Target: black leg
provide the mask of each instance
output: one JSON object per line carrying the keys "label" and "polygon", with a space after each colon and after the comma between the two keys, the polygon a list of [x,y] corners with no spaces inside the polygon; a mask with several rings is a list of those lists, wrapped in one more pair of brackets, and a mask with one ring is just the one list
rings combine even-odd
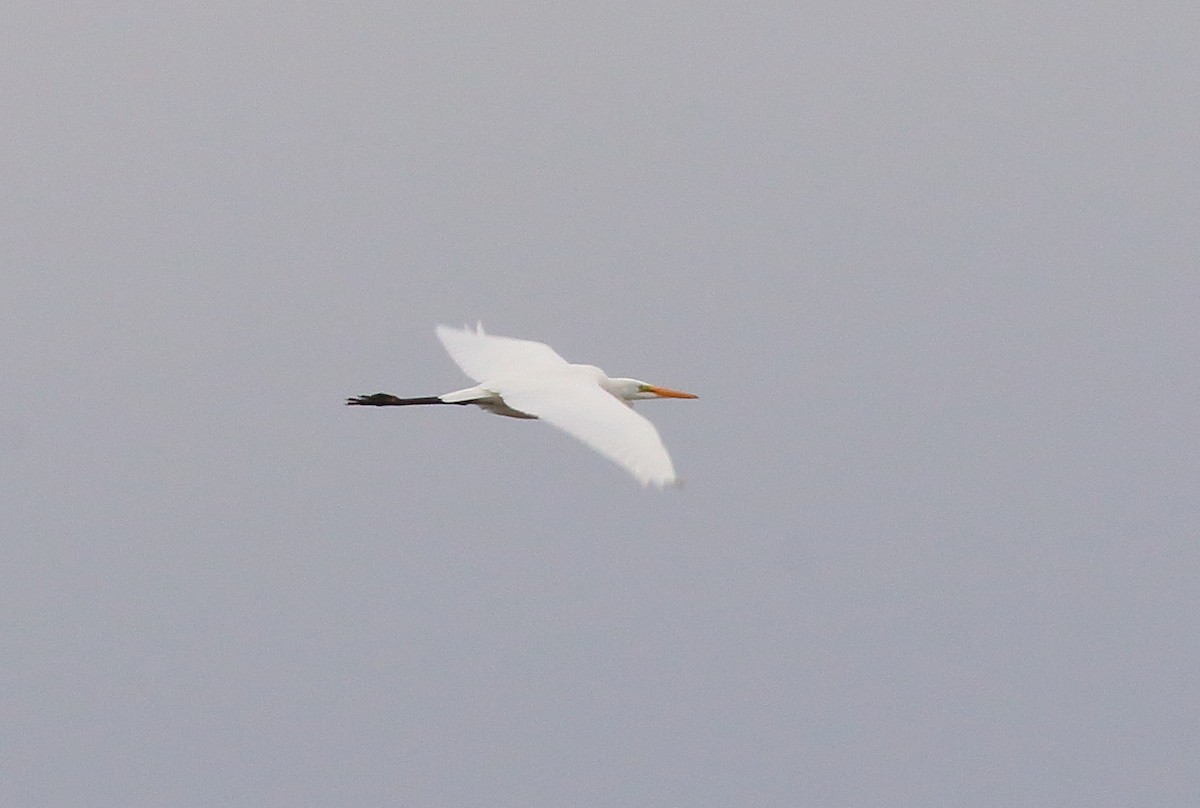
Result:
{"label": "black leg", "polygon": [[436,397],[400,398],[391,394],[383,393],[376,393],[347,399],[345,403],[349,405],[374,406],[396,406],[430,404],[440,404],[447,403]]}

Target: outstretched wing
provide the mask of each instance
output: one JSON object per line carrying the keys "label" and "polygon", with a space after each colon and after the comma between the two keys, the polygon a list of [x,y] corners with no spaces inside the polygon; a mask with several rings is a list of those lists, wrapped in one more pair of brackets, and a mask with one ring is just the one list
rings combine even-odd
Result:
{"label": "outstretched wing", "polygon": [[467,376],[478,382],[488,381],[495,378],[564,366],[569,364],[545,343],[484,334],[481,323],[475,331],[439,325],[436,329],[437,336],[453,360]]}
{"label": "outstretched wing", "polygon": [[534,379],[512,378],[495,386],[508,406],[544,420],[578,439],[627,470],[643,485],[651,484],[661,487],[677,483],[672,462],[658,433],[652,423],[602,388],[586,375],[567,372]]}

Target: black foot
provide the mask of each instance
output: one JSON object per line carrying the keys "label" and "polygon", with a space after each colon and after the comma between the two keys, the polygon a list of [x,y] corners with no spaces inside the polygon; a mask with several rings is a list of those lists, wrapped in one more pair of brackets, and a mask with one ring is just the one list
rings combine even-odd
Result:
{"label": "black foot", "polygon": [[379,406],[395,406],[404,402],[394,395],[383,393],[377,393],[375,394],[349,398],[345,401],[346,405]]}

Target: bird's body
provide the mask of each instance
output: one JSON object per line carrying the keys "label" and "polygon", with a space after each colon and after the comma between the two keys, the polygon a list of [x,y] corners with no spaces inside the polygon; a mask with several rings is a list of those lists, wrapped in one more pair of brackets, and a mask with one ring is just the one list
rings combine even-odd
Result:
{"label": "bird's body", "polygon": [[435,397],[401,398],[383,393],[347,399],[347,404],[369,406],[400,406],[426,404],[474,404],[492,413],[518,418],[545,420],[585,443],[631,472],[642,484],[669,485],[678,482],[673,466],[654,425],[631,409],[633,400],[657,398],[693,398],[697,396],[626,378],[611,378],[594,365],[570,364],[547,345],[537,342],[485,334],[481,325],[475,330],[438,326],[437,335],[456,364],[479,384]]}

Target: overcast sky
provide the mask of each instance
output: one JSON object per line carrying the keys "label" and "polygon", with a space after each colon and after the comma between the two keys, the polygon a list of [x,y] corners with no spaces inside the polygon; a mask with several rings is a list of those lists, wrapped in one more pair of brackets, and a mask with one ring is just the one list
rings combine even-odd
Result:
{"label": "overcast sky", "polygon": [[[0,803],[13,806],[1023,806],[1200,805],[1200,365],[1200,6],[1179,2],[846,3],[125,2],[13,3],[0,15],[0,390]],[[347,409],[347,394],[439,394],[468,384],[434,339],[433,326],[480,320],[494,333],[545,340],[568,358],[701,395],[638,405],[657,425],[687,486],[656,492],[551,427],[459,408]]]}

